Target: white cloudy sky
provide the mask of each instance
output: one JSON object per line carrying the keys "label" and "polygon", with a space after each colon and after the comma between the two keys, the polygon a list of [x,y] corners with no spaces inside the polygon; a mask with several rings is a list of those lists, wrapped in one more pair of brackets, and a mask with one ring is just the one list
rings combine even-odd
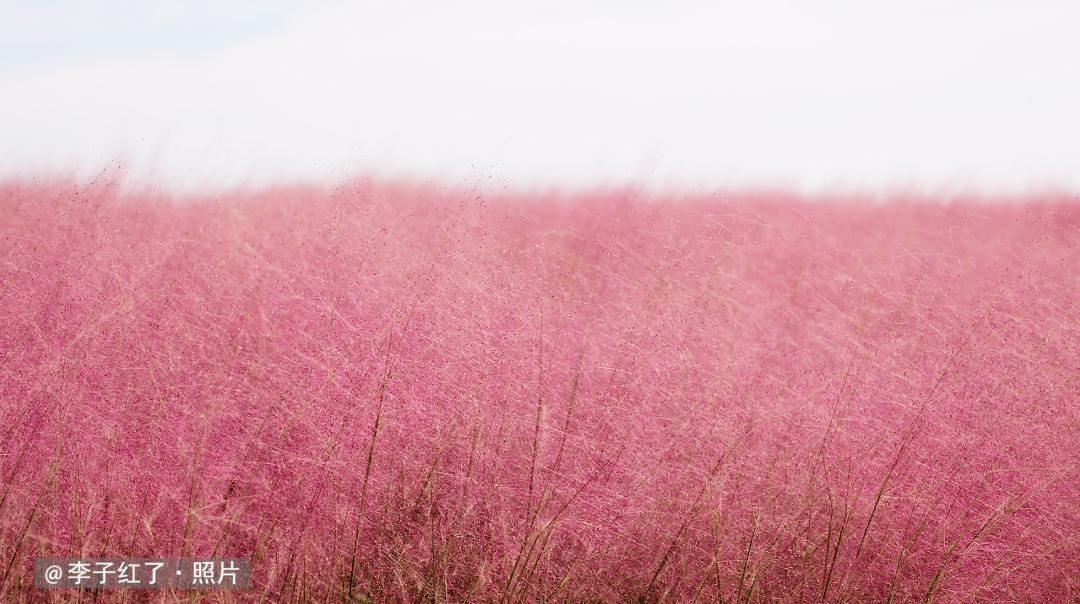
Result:
{"label": "white cloudy sky", "polygon": [[628,0],[587,2],[422,2],[414,0],[340,3],[0,1],[0,176],[70,171],[85,175],[121,161],[131,176],[188,188],[293,179],[343,178],[358,171],[457,178],[485,175],[506,183],[549,184],[623,181],[712,186],[756,185],[816,188],[835,186],[957,186],[996,190],[1080,184],[1080,2],[972,1],[672,2]]}

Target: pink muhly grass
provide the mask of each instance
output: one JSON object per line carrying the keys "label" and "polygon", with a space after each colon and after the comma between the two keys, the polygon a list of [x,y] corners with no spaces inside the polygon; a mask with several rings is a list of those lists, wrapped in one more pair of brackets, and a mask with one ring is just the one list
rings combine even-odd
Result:
{"label": "pink muhly grass", "polygon": [[[202,600],[334,601],[1065,602],[1080,598],[1080,205],[1062,196],[1004,201],[909,199],[796,199],[778,195],[647,197],[620,190],[574,195],[499,195],[397,184],[354,183],[331,190],[287,188],[182,201],[105,184],[7,182],[0,191],[0,595],[13,601],[62,600],[73,594],[32,589],[33,556],[237,556],[254,560],[251,591],[204,593]],[[110,601],[144,601],[148,591],[99,593]]]}

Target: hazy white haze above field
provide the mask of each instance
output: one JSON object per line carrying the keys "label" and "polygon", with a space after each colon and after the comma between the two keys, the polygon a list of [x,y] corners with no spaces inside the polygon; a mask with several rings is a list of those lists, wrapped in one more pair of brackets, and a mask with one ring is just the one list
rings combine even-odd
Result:
{"label": "hazy white haze above field", "polygon": [[478,175],[513,184],[623,182],[718,186],[746,184],[818,189],[833,186],[909,186],[1023,190],[1080,184],[1080,121],[1071,117],[1080,100],[1080,38],[1075,32],[1080,6],[1070,2],[775,2],[634,2],[358,2],[354,3],[210,2],[4,2],[0,34],[0,174],[51,171],[94,173],[119,160],[130,176],[195,187],[304,178],[339,178],[360,171],[468,179]]}

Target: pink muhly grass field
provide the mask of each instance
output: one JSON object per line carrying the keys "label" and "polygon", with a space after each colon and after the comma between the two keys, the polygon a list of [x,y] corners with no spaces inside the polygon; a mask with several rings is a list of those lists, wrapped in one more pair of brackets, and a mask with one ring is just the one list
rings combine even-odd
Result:
{"label": "pink muhly grass field", "polygon": [[[108,184],[25,181],[0,184],[0,598],[21,601],[73,599],[74,592],[34,590],[31,575],[33,556],[251,557],[254,571],[251,591],[203,593],[203,601],[658,602],[1070,602],[1080,598],[1080,206],[1064,195],[1008,201],[799,199],[782,195],[648,196],[620,190],[564,195],[513,195],[361,181],[331,189],[288,188],[182,200]],[[97,594],[108,602],[157,599],[161,592],[113,591]]]}

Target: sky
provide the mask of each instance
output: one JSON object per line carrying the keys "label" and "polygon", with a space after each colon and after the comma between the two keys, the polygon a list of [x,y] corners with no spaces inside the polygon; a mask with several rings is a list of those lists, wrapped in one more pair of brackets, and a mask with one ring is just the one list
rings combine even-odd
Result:
{"label": "sky", "polygon": [[1080,187],[1080,3],[976,1],[666,2],[621,1],[309,2],[105,2],[0,0],[0,177],[64,173],[83,177],[120,165],[128,178],[184,189],[345,178],[361,173],[457,180],[481,177],[516,186],[629,183],[705,187],[758,186],[813,190],[832,188],[945,187],[997,192]]}

